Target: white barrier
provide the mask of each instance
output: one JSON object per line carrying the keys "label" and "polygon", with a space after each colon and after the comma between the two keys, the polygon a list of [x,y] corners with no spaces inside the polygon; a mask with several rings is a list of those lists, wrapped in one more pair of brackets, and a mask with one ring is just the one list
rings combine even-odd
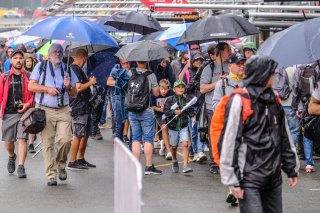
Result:
{"label": "white barrier", "polygon": [[141,213],[141,208],[142,202],[141,198],[142,186],[142,168],[140,163],[133,155],[128,148],[124,145],[122,141],[115,137],[114,144],[114,195],[115,213]]}

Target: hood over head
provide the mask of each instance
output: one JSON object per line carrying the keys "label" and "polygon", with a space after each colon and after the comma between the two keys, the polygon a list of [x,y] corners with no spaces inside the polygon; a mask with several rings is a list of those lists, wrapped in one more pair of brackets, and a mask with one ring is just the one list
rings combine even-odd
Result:
{"label": "hood over head", "polygon": [[266,85],[268,81],[271,76],[275,71],[278,65],[278,63],[270,58],[266,56],[253,56],[245,62],[245,71],[244,86],[248,91],[251,97],[254,99],[258,98],[263,92]]}
{"label": "hood over head", "polygon": [[150,68],[150,70],[154,71],[152,72],[157,72],[158,68],[160,65],[160,63],[165,59],[156,59],[158,60],[154,60],[149,62]]}

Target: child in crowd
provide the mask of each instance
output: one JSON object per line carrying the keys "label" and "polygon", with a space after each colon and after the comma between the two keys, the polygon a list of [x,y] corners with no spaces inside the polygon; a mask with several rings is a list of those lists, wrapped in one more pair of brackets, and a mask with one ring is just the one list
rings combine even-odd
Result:
{"label": "child in crowd", "polygon": [[171,146],[172,158],[172,168],[173,172],[178,173],[179,171],[179,167],[177,157],[176,155],[179,142],[181,142],[183,149],[183,173],[188,173],[194,171],[188,166],[189,146],[189,136],[188,129],[189,117],[192,118],[192,122],[195,123],[195,119],[194,115],[195,115],[193,108],[189,108],[182,112],[183,107],[189,102],[184,96],[186,84],[182,81],[179,80],[174,83],[174,90],[173,88],[175,94],[167,99],[165,105],[165,112],[167,123],[169,130],[170,142]]}
{"label": "child in crowd", "polygon": [[[165,79],[161,79],[159,83],[160,89],[160,95],[156,97],[154,96],[153,95],[152,101],[152,105],[155,112],[155,117],[157,122],[161,128],[162,130],[162,139],[160,142],[161,147],[159,151],[159,155],[162,156],[166,155],[166,160],[170,160],[172,159],[172,155],[170,150],[169,137],[168,129],[166,125],[166,121],[164,115],[164,106],[166,101],[168,97],[172,96],[174,94],[172,90],[171,89],[171,85],[169,81]],[[165,149],[167,150],[167,154],[165,153]]]}

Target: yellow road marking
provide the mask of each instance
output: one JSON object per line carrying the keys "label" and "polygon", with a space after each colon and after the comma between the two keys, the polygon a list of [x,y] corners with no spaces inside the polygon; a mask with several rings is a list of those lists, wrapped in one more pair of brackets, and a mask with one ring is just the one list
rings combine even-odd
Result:
{"label": "yellow road marking", "polygon": [[[154,167],[160,167],[171,166],[172,164],[173,163],[169,163],[165,164],[161,164]],[[177,151],[177,154],[182,157],[184,155],[182,153]],[[189,158],[189,161],[192,162],[192,160],[193,159]],[[184,162],[179,162],[177,163],[181,164]]]}

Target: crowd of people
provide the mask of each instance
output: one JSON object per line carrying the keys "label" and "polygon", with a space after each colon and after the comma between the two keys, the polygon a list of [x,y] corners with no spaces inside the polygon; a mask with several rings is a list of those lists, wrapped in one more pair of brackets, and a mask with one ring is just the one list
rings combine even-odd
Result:
{"label": "crowd of people", "polygon": [[[98,126],[105,123],[106,104],[111,105],[113,137],[117,137],[125,143],[139,161],[142,152],[145,157],[145,175],[163,173],[152,163],[156,148],[159,155],[172,162],[172,172],[176,173],[180,171],[177,156],[177,148],[181,145],[183,158],[182,173],[189,173],[193,171],[189,158],[194,162],[209,161],[209,172],[221,175],[222,183],[229,187],[227,202],[234,204],[239,200],[241,212],[281,212],[281,169],[288,175],[290,186],[296,186],[299,167],[296,146],[301,159],[306,159],[305,172],[314,172],[313,153],[318,154],[316,142],[304,136],[302,119],[305,112],[316,115],[320,113],[320,106],[319,63],[287,68],[276,67],[278,63],[267,57],[255,55],[256,49],[254,42],[247,42],[241,50],[235,49],[227,43],[221,42],[210,46],[204,52],[197,44],[189,45],[189,52],[181,51],[178,58],[168,58],[152,61],[128,61],[122,57],[114,66],[101,93],[105,99],[99,101],[95,99],[100,89],[96,87],[97,79],[93,76],[89,77],[85,65],[89,54],[83,49],[77,49],[69,66],[63,60],[64,52],[61,45],[53,43],[49,49],[47,61],[35,53],[36,48],[33,43],[21,48],[11,45],[7,47],[1,46],[0,52],[2,74],[0,80],[0,99],[2,115],[2,137],[9,156],[8,173],[14,173],[18,156],[18,178],[27,177],[24,164],[28,152],[35,153],[33,143],[36,137],[23,132],[20,119],[24,112],[33,107],[44,109],[46,116],[46,125],[41,133],[45,170],[49,186],[57,185],[57,177],[62,181],[67,179],[66,169],[79,170],[97,167],[84,159],[88,138],[103,139]],[[222,106],[220,101],[227,96],[231,97],[225,104],[221,133],[217,136],[212,127],[215,123]],[[212,144],[214,136],[219,139],[220,146],[218,151]],[[190,108],[185,106],[196,97],[196,101]],[[18,140],[18,151],[15,155],[15,140]],[[214,152],[219,152],[219,161],[214,157]]]}

